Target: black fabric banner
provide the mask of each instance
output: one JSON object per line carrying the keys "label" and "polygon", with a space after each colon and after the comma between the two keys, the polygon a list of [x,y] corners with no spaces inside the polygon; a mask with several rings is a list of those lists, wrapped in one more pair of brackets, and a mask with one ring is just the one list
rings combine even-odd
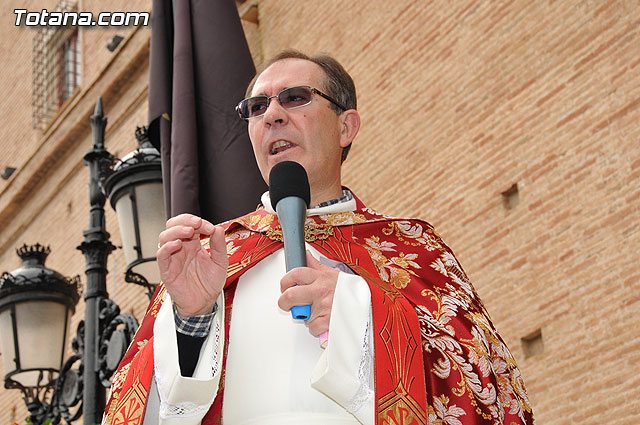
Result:
{"label": "black fabric banner", "polygon": [[154,0],[152,7],[152,28],[150,62],[149,103],[149,136],[153,144],[161,151],[167,218],[186,212],[198,215],[214,223],[226,221],[254,210],[260,200],[260,196],[267,188],[256,165],[245,122],[238,117],[233,107],[244,97],[245,88],[256,73],[234,0],[181,0],[174,3],[170,0]]}

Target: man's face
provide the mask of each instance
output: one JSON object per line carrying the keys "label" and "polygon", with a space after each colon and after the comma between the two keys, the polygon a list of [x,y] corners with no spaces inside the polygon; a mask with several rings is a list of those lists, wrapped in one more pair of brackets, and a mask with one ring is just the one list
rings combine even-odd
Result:
{"label": "man's face", "polygon": [[[319,195],[328,187],[340,187],[340,160],[342,148],[351,142],[343,135],[341,117],[331,107],[331,102],[314,93],[311,104],[293,109],[285,109],[279,103],[277,98],[273,98],[264,115],[249,120],[249,133],[257,163],[264,179],[267,183],[271,168],[277,163],[288,160],[299,162],[308,173],[313,199],[315,194]],[[274,96],[284,89],[296,86],[312,86],[324,92],[323,83],[326,79],[324,71],[315,63],[300,59],[286,59],[274,63],[261,73],[255,83],[251,96],[263,95]]]}

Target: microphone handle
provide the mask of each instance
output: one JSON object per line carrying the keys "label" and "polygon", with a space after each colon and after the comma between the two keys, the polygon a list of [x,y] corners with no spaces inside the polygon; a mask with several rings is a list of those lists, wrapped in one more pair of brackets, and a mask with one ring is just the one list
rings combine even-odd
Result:
{"label": "microphone handle", "polygon": [[[306,216],[306,203],[302,198],[294,196],[290,196],[281,199],[276,205],[276,209],[282,229],[283,235],[285,255],[286,272],[298,267],[306,267],[306,255],[304,235],[304,224]],[[291,311],[292,317],[297,320],[308,320],[310,316],[310,305],[304,305],[300,306],[292,306]]]}

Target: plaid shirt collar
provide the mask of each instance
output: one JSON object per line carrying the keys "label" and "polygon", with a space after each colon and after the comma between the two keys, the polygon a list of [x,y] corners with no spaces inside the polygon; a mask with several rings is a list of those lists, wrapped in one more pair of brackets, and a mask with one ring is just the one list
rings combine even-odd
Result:
{"label": "plaid shirt collar", "polygon": [[353,199],[353,195],[350,190],[346,189],[342,189],[343,196],[327,201],[318,204],[311,208],[311,209],[320,208],[341,203],[347,202]]}

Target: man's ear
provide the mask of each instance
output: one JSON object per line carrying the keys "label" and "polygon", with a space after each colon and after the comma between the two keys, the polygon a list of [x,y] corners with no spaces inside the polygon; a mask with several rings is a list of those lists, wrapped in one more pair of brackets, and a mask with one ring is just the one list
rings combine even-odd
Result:
{"label": "man's ear", "polygon": [[358,112],[354,109],[350,109],[345,111],[341,114],[341,118],[342,124],[340,146],[344,148],[345,147],[351,144],[353,140],[356,136],[359,130],[360,124],[360,117]]}

